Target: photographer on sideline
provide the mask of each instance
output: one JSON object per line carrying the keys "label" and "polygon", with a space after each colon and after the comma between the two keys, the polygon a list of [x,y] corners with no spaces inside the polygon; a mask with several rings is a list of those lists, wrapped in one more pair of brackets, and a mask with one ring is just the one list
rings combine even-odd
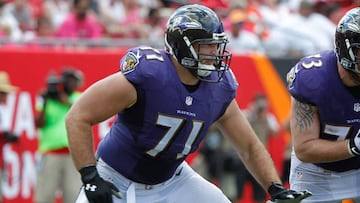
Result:
{"label": "photographer on sideline", "polygon": [[80,95],[80,92],[76,90],[82,82],[83,78],[82,73],[77,70],[68,68],[63,70],[60,77],[54,74],[50,74],[47,79],[47,86],[36,105],[37,114],[35,120],[36,127],[39,128],[39,151],[41,155],[38,164],[38,173],[35,191],[35,203],[45,203],[54,202],[56,192],[60,190],[62,194],[63,203],[73,203],[81,184],[79,175],[73,165],[68,148],[68,143],[65,125],[65,116],[69,110],[71,105],[75,102]]}

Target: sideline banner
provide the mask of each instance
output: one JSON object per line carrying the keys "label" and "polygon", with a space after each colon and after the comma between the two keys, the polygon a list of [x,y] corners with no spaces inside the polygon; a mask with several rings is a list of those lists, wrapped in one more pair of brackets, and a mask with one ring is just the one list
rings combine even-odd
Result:
{"label": "sideline banner", "polygon": [[[20,136],[20,142],[15,144],[7,144],[3,149],[4,175],[1,184],[3,200],[4,203],[31,203],[33,196],[33,187],[36,180],[36,162],[38,157],[37,150],[37,130],[34,125],[35,107],[36,100],[39,94],[46,86],[46,78],[50,72],[60,73],[63,67],[71,67],[76,68],[82,71],[84,75],[84,80],[83,85],[80,90],[83,90],[96,81],[119,70],[119,61],[125,51],[124,49],[108,49],[94,48],[90,49],[68,48],[36,48],[32,49],[24,48],[0,48],[0,70],[4,70],[8,72],[12,84],[20,88],[18,92],[14,94],[10,94],[5,104],[0,105],[1,110],[0,119],[0,129],[6,129],[12,131]],[[231,66],[234,73],[239,83],[239,88],[236,98],[241,108],[245,108],[253,95],[261,91],[266,93],[269,97],[271,105],[271,109],[280,121],[284,119],[290,103],[286,90],[279,76],[274,71],[272,66],[264,56],[234,56]],[[271,142],[270,150],[277,165],[280,170],[281,166],[283,143],[281,136],[278,136],[275,140]],[[105,136],[113,119],[109,119],[93,128],[96,143]],[[191,155],[188,161],[191,162],[192,158],[197,155]],[[271,149],[276,149],[273,154]]]}

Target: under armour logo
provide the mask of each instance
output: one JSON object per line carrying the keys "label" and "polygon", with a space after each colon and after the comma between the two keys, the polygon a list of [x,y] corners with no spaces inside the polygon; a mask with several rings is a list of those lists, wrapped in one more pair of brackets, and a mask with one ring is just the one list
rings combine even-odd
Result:
{"label": "under armour logo", "polygon": [[85,190],[94,192],[96,190],[97,186],[96,185],[86,184],[85,186]]}

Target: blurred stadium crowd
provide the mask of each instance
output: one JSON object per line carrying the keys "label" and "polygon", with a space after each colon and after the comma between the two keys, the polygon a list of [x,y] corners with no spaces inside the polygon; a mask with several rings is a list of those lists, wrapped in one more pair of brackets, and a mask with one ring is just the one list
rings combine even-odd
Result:
{"label": "blurred stadium crowd", "polygon": [[215,10],[223,20],[225,30],[229,33],[230,41],[230,48],[234,53],[255,52],[260,52],[272,57],[283,56],[300,56],[310,54],[323,49],[332,49],[335,26],[342,14],[349,9],[360,5],[360,0],[0,0],[0,45],[51,45],[100,46],[104,47],[119,46],[128,47],[141,44],[146,44],[156,47],[162,47],[165,23],[172,10],[184,4],[196,3],[205,5]]}

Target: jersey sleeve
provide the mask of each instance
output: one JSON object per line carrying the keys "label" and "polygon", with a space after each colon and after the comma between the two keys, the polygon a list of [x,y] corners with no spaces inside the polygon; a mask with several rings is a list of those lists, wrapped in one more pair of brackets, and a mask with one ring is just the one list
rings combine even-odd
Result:
{"label": "jersey sleeve", "polygon": [[158,70],[165,65],[163,57],[159,51],[150,47],[138,47],[129,49],[121,59],[120,64],[120,70],[131,83],[138,87],[146,89],[148,87],[147,83],[148,84],[154,83],[154,79],[163,77],[158,74],[163,74]]}
{"label": "jersey sleeve", "polygon": [[318,99],[320,96],[323,88],[327,88],[323,85],[323,78],[321,74],[322,70],[324,69],[322,61],[320,55],[316,56],[307,57],[302,59],[294,66],[290,70],[287,75],[287,79],[288,89],[292,97],[302,102],[307,103],[314,105],[317,105]]}

